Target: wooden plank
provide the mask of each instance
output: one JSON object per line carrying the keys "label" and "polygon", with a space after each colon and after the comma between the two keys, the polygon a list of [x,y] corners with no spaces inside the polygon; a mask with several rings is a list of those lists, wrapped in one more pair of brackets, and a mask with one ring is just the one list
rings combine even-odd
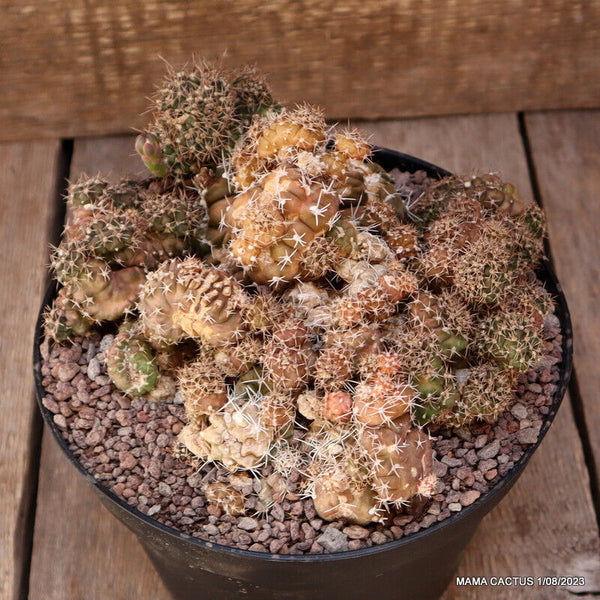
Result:
{"label": "wooden plank", "polygon": [[[149,598],[153,600],[171,600],[169,595],[134,535],[105,509],[87,482],[74,470],[47,430],[43,442],[31,572],[29,600],[125,600]],[[74,146],[70,176],[74,180],[82,173],[95,174],[99,172],[116,182],[121,176],[132,176],[140,171],[140,160],[133,153],[133,140],[129,136],[103,139],[77,141]]]}
{"label": "wooden plank", "polygon": [[568,300],[573,321],[575,342],[574,349],[577,380],[597,473],[600,468],[600,406],[597,401],[600,387],[600,373],[597,362],[600,355],[600,315],[597,310],[600,291],[600,206],[598,199],[600,192],[600,110],[527,115],[526,120],[543,203],[550,218],[550,231],[556,268]]}
{"label": "wooden plank", "polygon": [[[548,435],[516,485],[496,509],[485,518],[464,556],[457,572],[461,576],[533,576],[582,575],[587,562],[593,565],[593,575],[588,575],[588,591],[600,591],[600,561],[598,557],[598,532],[589,490],[589,480],[569,400],[566,398]],[[518,187],[525,198],[531,199],[532,194],[526,162],[516,116],[505,114],[416,120],[388,123],[364,124],[364,128],[371,132],[373,142],[425,159],[455,172],[468,173],[489,170],[498,172]],[[572,598],[571,593],[562,588],[521,587],[517,588],[461,587],[451,585],[442,600],[464,600],[513,599],[526,600]],[[551,240],[553,248],[570,242],[574,229],[551,212]],[[600,181],[596,180],[596,185],[588,190],[600,192]],[[580,271],[577,281],[586,281],[585,271]],[[563,228],[563,236],[555,236],[555,232]]]}
{"label": "wooden plank", "polygon": [[0,344],[0,379],[2,386],[0,399],[0,499],[0,599],[17,600],[22,598],[29,559],[29,550],[32,528],[28,521],[34,502],[37,458],[35,454],[39,441],[39,422],[33,394],[33,379],[31,373],[31,353],[34,328],[45,279],[44,264],[47,260],[47,244],[54,217],[57,173],[60,144],[55,140],[42,142],[1,144],[0,149],[0,242]]}
{"label": "wooden plank", "polygon": [[161,57],[178,66],[192,57],[221,58],[229,67],[254,62],[269,75],[278,97],[291,103],[305,100],[322,105],[330,117],[370,118],[594,106],[600,94],[600,2],[563,0],[467,0],[448,2],[440,0],[349,0],[343,3],[332,0],[305,0],[301,2],[245,0],[239,2],[150,0],[141,8],[136,0],[108,0],[99,4],[82,0],[6,0],[0,34],[3,50],[0,74],[4,99],[0,108],[0,136],[5,140],[57,135],[65,137],[126,132],[145,123],[146,97],[152,92],[154,82],[165,72]]}

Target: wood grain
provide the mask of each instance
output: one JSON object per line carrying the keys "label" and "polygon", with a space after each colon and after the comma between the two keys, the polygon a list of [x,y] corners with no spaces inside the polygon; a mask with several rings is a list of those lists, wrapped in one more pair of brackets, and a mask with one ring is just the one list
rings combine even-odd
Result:
{"label": "wood grain", "polygon": [[[594,576],[588,576],[589,591],[600,591],[600,558],[598,554],[598,532],[589,490],[589,480],[569,401],[566,397],[556,420],[543,443],[520,479],[499,506],[485,518],[464,556],[457,572],[460,576],[580,575],[588,562],[595,566]],[[411,120],[391,123],[361,124],[362,128],[372,133],[372,141],[424,159],[455,172],[464,173],[485,170],[495,171],[518,186],[524,198],[531,199],[532,193],[526,161],[516,115],[506,114]],[[564,588],[530,588],[458,587],[451,585],[442,600],[538,600],[570,598],[572,594]],[[550,213],[552,248],[568,243],[566,237],[553,237],[554,230],[563,227],[567,236],[574,231]],[[578,281],[585,281],[586,276],[580,271]],[[600,181],[596,180],[596,192],[600,189]]]}
{"label": "wood grain", "polygon": [[287,102],[309,101],[323,106],[331,118],[362,117],[371,118],[594,106],[600,94],[600,2],[596,0],[401,0],[364,1],[304,0],[298,2],[245,0],[235,2],[150,0],[141,5],[134,0],[107,0],[100,3],[83,0],[5,0],[0,35],[2,50],[0,73],[3,100],[0,110],[0,140],[56,136],[68,137],[125,132],[144,125],[148,96],[165,69],[161,57],[178,67],[194,56],[219,59],[231,67],[253,62],[268,74],[278,97]]}
{"label": "wood grain", "polygon": [[[43,442],[30,583],[30,600],[130,600],[135,599],[172,600],[134,535],[105,509],[87,482],[75,471],[47,430]],[[132,154],[133,142],[130,137],[117,137],[98,140],[84,140],[75,142],[69,177],[74,180],[82,173],[95,174],[100,172],[113,182],[124,176],[136,175],[140,170],[140,159]]]}
{"label": "wood grain", "polygon": [[600,294],[600,111],[583,111],[527,115],[526,120],[543,203],[549,217],[550,236],[554,243],[552,249],[555,265],[568,301],[573,321],[575,342],[574,347],[577,381],[582,402],[597,472],[600,468],[600,406],[598,402],[600,385],[600,371],[597,366],[600,355],[600,315],[597,310]]}
{"label": "wood grain", "polygon": [[33,379],[31,369],[31,358],[34,329],[46,273],[48,235],[54,218],[57,169],[60,146],[58,141],[2,144],[0,150],[0,283],[0,379],[3,388],[0,397],[0,560],[0,598],[8,600],[20,600],[24,575],[29,556],[29,548],[32,525],[28,520],[34,502],[36,457],[34,453],[39,439],[39,422],[33,394]]}

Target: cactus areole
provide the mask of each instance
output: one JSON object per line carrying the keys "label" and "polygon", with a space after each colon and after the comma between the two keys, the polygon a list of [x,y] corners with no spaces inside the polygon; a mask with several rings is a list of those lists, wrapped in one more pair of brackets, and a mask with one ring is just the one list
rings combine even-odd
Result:
{"label": "cactus areole", "polygon": [[[493,175],[461,178],[413,157],[370,146],[358,131],[330,129],[318,109],[305,105],[285,110],[274,100],[262,78],[248,68],[232,74],[202,63],[186,73],[172,73],[153,98],[153,121],[135,144],[151,178],[110,184],[100,177],[83,178],[70,186],[67,197],[73,216],[51,260],[57,284],[49,290],[36,332],[35,373],[41,410],[62,448],[83,473],[42,402],[40,342],[65,343],[100,326],[115,329],[115,338],[105,354],[107,376],[125,396],[169,403],[177,393],[185,406],[186,424],[170,449],[176,459],[198,467],[215,463],[233,478],[252,474],[258,499],[268,511],[270,499],[292,477],[300,496],[312,498],[318,518],[362,527],[385,522],[414,502],[439,494],[431,438],[449,428],[495,421],[510,405],[518,374],[534,367],[544,354],[543,323],[551,311],[560,319],[563,350],[561,378],[539,437],[545,435],[565,391],[571,368],[571,328],[565,300],[543,256],[544,218],[539,208],[523,203],[514,187]],[[275,555],[231,548],[189,537],[144,515],[87,474],[108,508],[136,533],[176,599],[198,598],[355,598],[434,599],[441,594],[479,521],[509,490],[538,444],[537,440],[500,482],[468,508],[415,534],[370,548],[316,556]],[[203,491],[206,501],[230,515],[244,515],[244,495],[224,482],[212,482]],[[408,186],[397,175],[419,172],[425,184]]]}

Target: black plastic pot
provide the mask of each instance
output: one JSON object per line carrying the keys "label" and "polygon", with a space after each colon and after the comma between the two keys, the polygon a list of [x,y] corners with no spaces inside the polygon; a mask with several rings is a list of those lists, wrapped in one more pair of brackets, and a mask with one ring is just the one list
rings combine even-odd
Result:
{"label": "black plastic pot", "polygon": [[[34,371],[38,401],[44,420],[68,458],[92,485],[109,511],[135,533],[170,591],[177,600],[330,600],[337,597],[346,600],[433,600],[439,597],[448,584],[466,547],[482,519],[505,495],[515,483],[550,426],[566,391],[572,368],[572,328],[566,301],[550,265],[545,262],[538,274],[557,301],[556,313],[561,322],[563,354],[560,377],[550,411],[543,425],[537,443],[528,449],[507,475],[496,485],[473,504],[443,521],[402,539],[371,548],[326,555],[276,555],[240,550],[218,545],[193,538],[161,524],[130,506],[86,472],[68,448],[60,433],[53,424],[52,415],[41,403],[45,392],[42,386],[40,345],[44,338],[41,313],[36,328],[34,354]],[[387,170],[395,168],[406,171],[424,170],[432,177],[441,177],[449,174],[445,170],[410,156],[385,149],[375,149],[374,159]],[[47,292],[43,306],[50,304],[57,289],[53,284]]]}

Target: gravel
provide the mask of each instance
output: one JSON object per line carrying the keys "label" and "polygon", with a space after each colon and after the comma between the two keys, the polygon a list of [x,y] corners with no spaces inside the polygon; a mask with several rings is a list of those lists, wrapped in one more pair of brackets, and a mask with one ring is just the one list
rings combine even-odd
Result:
{"label": "gravel", "polygon": [[88,472],[132,506],[166,525],[203,540],[253,551],[286,554],[330,553],[363,548],[402,538],[441,521],[473,504],[511,470],[527,448],[536,442],[558,381],[562,341],[556,317],[550,316],[545,326],[547,353],[539,367],[519,377],[515,402],[494,424],[480,423],[458,429],[432,430],[435,458],[433,467],[438,479],[432,498],[412,501],[399,512],[390,512],[381,523],[365,526],[351,525],[343,520],[328,523],[317,517],[312,499],[301,497],[297,483],[291,483],[282,499],[265,508],[252,492],[253,484],[242,478],[236,488],[243,499],[245,514],[233,516],[206,501],[202,488],[207,482],[226,481],[227,473],[222,467],[208,465],[198,470],[172,455],[172,443],[184,424],[184,408],[178,396],[169,402],[151,403],[142,398],[130,400],[113,387],[105,373],[104,356],[114,336],[95,334],[67,345],[43,346],[42,382],[46,392],[42,402],[73,453]]}

